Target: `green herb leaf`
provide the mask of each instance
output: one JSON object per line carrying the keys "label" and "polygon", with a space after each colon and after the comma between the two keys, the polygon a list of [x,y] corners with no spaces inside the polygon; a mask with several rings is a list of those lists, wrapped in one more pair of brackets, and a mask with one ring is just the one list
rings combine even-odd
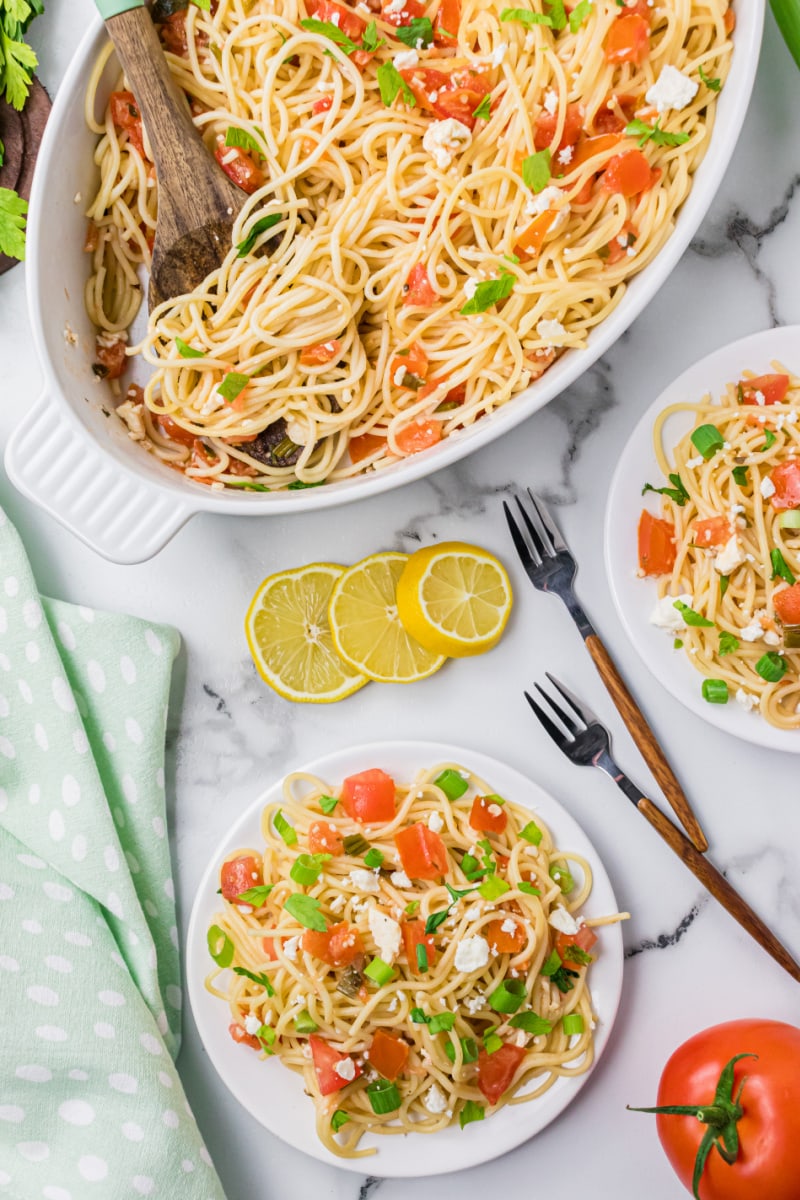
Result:
{"label": "green herb leaf", "polygon": [[406,915],[412,916],[416,913],[421,903],[417,900],[408,903],[403,910]]}
{"label": "green herb leaf", "polygon": [[426,921],[425,928],[425,934],[432,934],[443,924],[449,913],[449,907],[429,915]]}
{"label": "green herb leaf", "polygon": [[329,21],[323,21],[313,18],[307,18],[300,21],[301,26],[307,30],[328,38],[335,44],[343,49],[347,55],[353,52],[359,48],[338,26]]}
{"label": "green herb leaf", "polygon": [[272,213],[261,218],[254,223],[245,239],[237,245],[237,258],[244,258],[252,251],[259,236],[273,227],[283,219],[283,214],[277,213]]}
{"label": "green herb leaf", "polygon": [[651,139],[655,145],[671,147],[683,144],[689,140],[689,135],[685,133],[669,133],[660,129],[660,117],[653,126],[639,119],[632,120],[625,128],[625,135],[637,138],[639,147],[643,147]]}
{"label": "green herb leaf", "polygon": [[180,337],[175,337],[175,343],[181,357],[189,359],[201,358],[205,357],[204,352],[196,349],[188,344]]}
{"label": "green herb leaf", "polygon": [[702,65],[699,65],[698,70],[699,76],[701,80],[710,91],[719,92],[721,87],[721,78],[709,78],[704,70]]}
{"label": "green herb leaf", "polygon": [[219,925],[215,924],[209,928],[207,935],[207,942],[209,953],[220,968],[226,968],[231,965],[234,955],[234,943]]}
{"label": "green herb leaf", "polygon": [[550,864],[549,870],[549,874],[552,879],[559,884],[561,892],[566,895],[574,889],[574,879],[566,864],[563,860],[558,860]]}
{"label": "green herb leaf", "polygon": [[484,900],[490,901],[494,901],[511,889],[509,884],[494,874],[482,882],[477,890]]}
{"label": "green herb leaf", "polygon": [[532,1011],[526,1011],[515,1015],[508,1022],[511,1027],[521,1029],[525,1032],[536,1036],[549,1034],[552,1030],[552,1024]]}
{"label": "green herb leaf", "polygon": [[259,974],[252,972],[246,968],[238,966],[233,968],[233,972],[237,975],[244,977],[262,987],[270,997],[275,995],[275,989],[266,975],[262,973]]}
{"label": "green herb leaf", "polygon": [[523,161],[521,173],[523,181],[535,194],[542,191],[550,181],[551,175],[551,156],[549,147],[526,157]]}
{"label": "green herb leaf", "polygon": [[325,919],[320,910],[321,906],[319,899],[300,893],[294,893],[288,897],[284,904],[284,909],[300,924],[306,928],[319,932],[326,932],[327,926]]}
{"label": "green herb leaf", "polygon": [[361,49],[372,54],[381,46],[385,44],[385,39],[379,37],[376,23],[374,19],[367,25],[362,38]]}
{"label": "green herb leaf", "polygon": [[703,616],[679,600],[675,600],[672,606],[682,614],[686,625],[693,627],[713,627],[714,623]]}
{"label": "green herb leaf", "polygon": [[735,482],[741,487],[746,486],[748,482],[747,467],[739,466],[733,469],[732,476]]}
{"label": "green herb leaf", "polygon": [[459,1114],[459,1124],[462,1131],[468,1124],[485,1119],[485,1110],[484,1106],[472,1100],[467,1100]]}
{"label": "green herb leaf", "polygon": [[339,802],[338,798],[327,795],[320,797],[318,801],[320,808],[324,814],[331,815]]}
{"label": "green herb leaf", "polygon": [[589,16],[593,10],[594,6],[591,0],[581,0],[578,4],[572,11],[569,16],[569,27],[571,32],[575,33]]}
{"label": "green herb leaf", "polygon": [[374,847],[372,847],[364,857],[364,864],[371,869],[378,868],[383,864],[385,857],[381,851]]}
{"label": "green herb leaf", "polygon": [[719,635],[719,640],[718,653],[719,657],[723,657],[729,654],[734,653],[740,648],[740,641],[736,636],[727,631],[721,631]]}
{"label": "green herb leaf", "polygon": [[760,447],[758,452],[764,452],[768,450],[773,446],[777,439],[776,434],[771,430],[765,430],[765,443]]}
{"label": "green herb leaf", "polygon": [[296,845],[298,840],[296,831],[284,816],[282,810],[278,809],[273,818],[273,823],[275,828],[279,835],[287,846],[291,846]]}
{"label": "green herb leaf", "polygon": [[580,947],[574,944],[568,944],[564,950],[564,961],[576,963],[582,965],[589,965],[593,960],[592,956]]}
{"label": "green herb leaf", "polygon": [[553,22],[552,17],[542,14],[536,13],[524,8],[507,8],[501,11],[500,18],[501,22],[510,22],[515,21],[528,26],[539,24],[552,28]]}
{"label": "green herb leaf", "polygon": [[543,832],[538,826],[535,821],[531,820],[519,832],[519,836],[530,843],[537,846],[541,843],[543,836]]}
{"label": "green herb leaf", "polygon": [[263,158],[264,152],[255,137],[248,131],[244,129],[232,126],[227,129],[225,141],[225,146],[230,148],[234,147],[239,148]]}
{"label": "green herb leaf", "polygon": [[267,1054],[273,1054],[274,1052],[271,1048],[277,1039],[276,1031],[269,1026],[263,1024],[256,1032],[256,1037],[258,1038]]}
{"label": "green herb leaf", "polygon": [[226,374],[217,389],[218,394],[227,402],[231,403],[236,400],[241,393],[247,386],[250,381],[249,376],[236,372],[231,372]]}
{"label": "green herb leaf", "polygon": [[451,903],[449,907],[451,907],[464,897],[471,894],[476,890],[475,887],[461,890],[454,889],[448,882],[445,885],[451,897]]}
{"label": "green herb leaf", "polygon": [[720,586],[720,598],[724,597],[727,591],[729,586],[730,580],[729,576],[722,575],[719,580]]}
{"label": "green herb leaf", "polygon": [[479,282],[473,295],[460,310],[460,315],[471,315],[483,312],[500,301],[510,296],[516,282],[516,278],[512,273],[502,270],[498,278]]}
{"label": "green herb leaf", "polygon": [[413,93],[397,69],[390,60],[378,66],[376,73],[381,99],[385,106],[391,107],[399,93],[402,92],[403,100],[407,105],[414,107],[416,103]]}
{"label": "green herb leaf", "polygon": [[429,47],[433,41],[433,32],[431,20],[425,16],[421,18],[412,18],[409,24],[397,27],[394,32],[394,36],[410,48],[420,49]]}
{"label": "green herb leaf", "polygon": [[288,484],[287,490],[303,490],[323,486],[327,482],[324,480],[313,482],[304,482],[299,480],[295,480]]}
{"label": "green herb leaf", "polygon": [[665,495],[672,499],[678,506],[683,507],[689,499],[689,494],[682,482],[680,475],[676,474],[669,474],[670,483],[674,486],[657,488],[648,483],[645,484],[642,490],[642,495],[651,492],[658,494]]}
{"label": "green herb leaf", "polygon": [[486,94],[471,115],[477,119],[489,120],[491,115],[491,95]]}
{"label": "green herb leaf", "polygon": [[537,896],[541,896],[541,890],[539,889],[529,882],[525,881],[522,881],[517,884],[517,890],[526,894]]}
{"label": "green herb leaf", "polygon": [[701,692],[703,697],[707,702],[715,704],[727,704],[729,697],[728,684],[722,679],[705,678],[702,683]]}
{"label": "green herb leaf", "polygon": [[785,560],[784,556],[779,548],[775,548],[770,551],[770,556],[772,567],[771,579],[782,578],[787,584],[792,585],[796,582],[796,578]]}
{"label": "green herb leaf", "polygon": [[238,895],[238,901],[258,907],[262,906],[273,889],[274,885],[270,884],[268,885],[259,885],[251,888]]}
{"label": "green herb leaf", "polygon": [[707,462],[724,446],[724,440],[718,428],[711,424],[705,424],[698,427],[692,432],[690,440],[701,455]]}
{"label": "green herb leaf", "polygon": [[338,1132],[345,1124],[351,1120],[350,1116],[344,1109],[336,1109],[331,1118],[331,1127],[334,1133]]}
{"label": "green herb leaf", "polygon": [[553,29],[558,32],[563,30],[567,24],[567,17],[564,0],[544,0],[545,6],[549,9],[549,14]]}
{"label": "green herb leaf", "polygon": [[456,1014],[452,1012],[443,1012],[430,1017],[428,1024],[429,1032],[434,1035],[440,1032],[450,1032],[454,1026],[456,1018]]}
{"label": "green herb leaf", "polygon": [[[28,202],[10,189],[0,187],[0,253],[21,261],[25,259],[25,233]],[[3,76],[0,72],[0,82]]]}

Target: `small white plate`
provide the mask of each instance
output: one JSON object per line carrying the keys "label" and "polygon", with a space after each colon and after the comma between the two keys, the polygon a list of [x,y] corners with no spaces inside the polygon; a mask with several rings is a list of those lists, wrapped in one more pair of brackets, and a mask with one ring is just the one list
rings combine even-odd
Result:
{"label": "small white plate", "polygon": [[[353,1171],[391,1178],[435,1175],[480,1165],[511,1150],[547,1126],[573,1100],[592,1072],[571,1078],[561,1077],[541,1098],[524,1105],[507,1106],[483,1122],[470,1125],[468,1133],[454,1126],[436,1133],[365,1137],[360,1148],[377,1147],[377,1155],[356,1160],[334,1157],[316,1138],[313,1102],[304,1094],[302,1077],[284,1067],[277,1058],[265,1061],[246,1053],[229,1038],[227,1006],[208,992],[203,984],[210,965],[205,934],[219,905],[217,894],[219,864],[225,855],[239,846],[261,846],[260,817],[263,806],[281,796],[280,780],[263,793],[232,827],[223,844],[216,846],[195,900],[187,935],[186,970],[189,998],[204,1047],[223,1082],[254,1118],[285,1142],[327,1164]],[[488,756],[451,745],[410,741],[378,743],[337,751],[302,768],[336,785],[349,774],[378,765],[399,780],[410,780],[418,771],[444,761],[457,761],[491,783],[498,792],[542,816],[559,847],[582,854],[593,867],[593,889],[581,912],[594,917],[618,911],[609,879],[589,839],[565,809],[525,776]],[[621,928],[616,925],[602,929],[602,950],[591,970],[591,994],[596,1015],[595,1064],[606,1044],[616,1015],[622,986],[623,950]]]}
{"label": "small white plate", "polygon": [[[723,347],[693,365],[671,383],[642,417],[623,450],[612,481],[606,509],[605,542],[606,569],[614,602],[624,627],[643,662],[674,697],[702,719],[740,739],[772,749],[800,754],[800,732],[781,730],[772,726],[756,712],[747,712],[737,704],[716,705],[706,702],[701,695],[702,675],[691,666],[684,652],[674,651],[669,633],[650,624],[649,618],[657,598],[657,581],[637,577],[637,524],[643,506],[657,510],[657,497],[640,495],[645,482],[662,485],[653,445],[653,429],[657,414],[674,403],[699,401],[707,392],[716,400],[728,383],[737,381],[746,370],[759,374],[771,372],[775,359],[800,374],[800,325],[766,330]],[[664,443],[667,448],[674,446],[693,424],[693,414],[679,413],[666,422]]]}

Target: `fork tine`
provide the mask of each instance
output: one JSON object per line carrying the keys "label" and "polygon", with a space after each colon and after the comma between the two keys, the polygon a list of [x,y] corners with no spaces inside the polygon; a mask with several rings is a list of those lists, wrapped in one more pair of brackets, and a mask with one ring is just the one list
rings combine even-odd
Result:
{"label": "fork tine", "polygon": [[546,676],[583,723],[588,726],[590,724],[599,720],[595,713],[584,703],[580,702],[576,696],[568,688],[549,672],[545,672]]}
{"label": "fork tine", "polygon": [[571,716],[562,708],[555,701],[537,682],[535,685],[536,689],[565,727],[574,739],[579,731],[579,727]]}
{"label": "fork tine", "polygon": [[523,565],[527,569],[540,565],[541,559],[532,553],[525,540],[523,535],[512,514],[507,503],[503,500],[503,507],[510,532],[519,557]]}
{"label": "fork tine", "polygon": [[542,524],[548,535],[555,552],[567,551],[568,548],[545,503],[542,499],[528,488],[528,494]]}
{"label": "fork tine", "polygon": [[532,543],[537,556],[537,561],[540,562],[546,557],[551,557],[551,553],[545,540],[528,513],[521,500],[519,495],[515,495],[515,499],[524,524]]}
{"label": "fork tine", "polygon": [[545,730],[563,753],[567,753],[567,747],[571,744],[570,741],[536,702],[526,690],[524,693],[526,699]]}

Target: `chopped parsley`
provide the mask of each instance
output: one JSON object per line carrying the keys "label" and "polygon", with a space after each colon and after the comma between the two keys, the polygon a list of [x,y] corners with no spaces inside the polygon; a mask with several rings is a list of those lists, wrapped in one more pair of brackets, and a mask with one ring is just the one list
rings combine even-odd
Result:
{"label": "chopped parsley", "polygon": [[217,389],[218,394],[228,403],[234,402],[246,387],[250,381],[250,376],[236,372],[229,372],[224,377]]}
{"label": "chopped parsley", "polygon": [[429,47],[433,41],[433,32],[431,20],[425,16],[421,18],[412,18],[409,24],[397,27],[395,31],[395,37],[409,47],[416,49]]}
{"label": "chopped parsley", "polygon": [[[491,97],[488,93],[483,98],[474,111],[473,110],[472,116],[477,119],[489,120],[491,115]],[[516,259],[517,263],[520,260]]]}
{"label": "chopped parsley", "polygon": [[245,239],[237,245],[238,257],[243,259],[252,251],[259,236],[271,228],[283,219],[283,215],[278,213],[272,213],[261,218],[254,223]]}
{"label": "chopped parsley", "polygon": [[660,117],[653,126],[639,119],[635,119],[628,123],[624,131],[627,136],[637,137],[640,149],[648,142],[652,140],[656,146],[672,147],[686,143],[690,136],[686,133],[668,133],[660,128]]}
{"label": "chopped parsley", "polygon": [[237,895],[237,900],[245,904],[251,905],[255,907],[261,907],[265,902],[270,893],[273,889],[273,884],[255,886]]}
{"label": "chopped parsley", "polygon": [[772,568],[771,579],[782,578],[787,584],[792,585],[796,582],[796,578],[787,563],[780,549],[775,547],[770,553]]}
{"label": "chopped parsley", "polygon": [[498,278],[481,281],[477,286],[474,293],[460,311],[460,315],[471,315],[483,312],[500,301],[510,296],[516,282],[514,274],[503,268]]}
{"label": "chopped parsley", "polygon": [[667,487],[657,488],[648,483],[645,484],[642,490],[642,495],[651,492],[667,496],[680,507],[684,506],[690,497],[678,474],[669,474],[669,480],[673,487]]}
{"label": "chopped parsley", "polygon": [[225,146],[230,148],[234,147],[239,148],[263,158],[264,153],[261,147],[253,135],[246,130],[236,127],[229,127],[226,134],[225,142]]}
{"label": "chopped parsley", "polygon": [[674,600],[673,607],[680,612],[683,617],[686,624],[693,627],[713,627],[714,623],[690,607],[680,600]]}
{"label": "chopped parsley", "polygon": [[569,16],[569,28],[572,33],[576,33],[580,27],[593,11],[594,5],[591,0],[581,0],[578,4],[572,11]]}
{"label": "chopped parsley", "polygon": [[526,157],[522,163],[522,174],[523,182],[535,193],[541,192],[549,183],[551,176],[551,156],[549,148],[543,150]]}
{"label": "chopped parsley", "polygon": [[740,648],[740,640],[734,635],[727,631],[720,631],[719,637],[718,656],[722,657],[735,652]]}
{"label": "chopped parsley", "polygon": [[776,435],[772,430],[765,430],[765,440],[764,445],[760,447],[759,452],[763,452],[769,450],[775,442],[777,440]]}
{"label": "chopped parsley", "polygon": [[379,65],[376,72],[382,103],[390,108],[399,93],[402,92],[403,100],[406,104],[413,107],[416,103],[413,93],[393,63],[389,61]]}
{"label": "chopped parsley", "polygon": [[718,93],[721,88],[721,79],[708,77],[701,64],[698,68],[699,77],[708,89]]}
{"label": "chopped parsley", "polygon": [[242,977],[246,978],[264,988],[268,996],[275,996],[275,990],[267,976],[262,973],[255,973],[243,967],[238,966],[233,968],[233,972]]}

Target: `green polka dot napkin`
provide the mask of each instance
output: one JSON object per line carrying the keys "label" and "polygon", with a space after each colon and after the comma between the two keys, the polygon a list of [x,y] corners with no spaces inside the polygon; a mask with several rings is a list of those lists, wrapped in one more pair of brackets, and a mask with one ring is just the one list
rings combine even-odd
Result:
{"label": "green polka dot napkin", "polygon": [[0,1197],[18,1200],[120,1200],[142,1196],[175,1200],[224,1200],[222,1189],[187,1103],[173,1061],[179,1047],[181,995],[177,929],[165,814],[163,754],[169,680],[179,638],[172,629],[39,597],[19,538],[0,508]]}

